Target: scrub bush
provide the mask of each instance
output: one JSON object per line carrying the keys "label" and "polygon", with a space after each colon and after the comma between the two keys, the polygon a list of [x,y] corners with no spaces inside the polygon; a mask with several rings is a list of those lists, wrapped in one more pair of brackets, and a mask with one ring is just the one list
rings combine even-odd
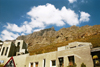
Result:
{"label": "scrub bush", "polygon": [[87,66],[83,63],[82,62],[81,67],[85,67]]}

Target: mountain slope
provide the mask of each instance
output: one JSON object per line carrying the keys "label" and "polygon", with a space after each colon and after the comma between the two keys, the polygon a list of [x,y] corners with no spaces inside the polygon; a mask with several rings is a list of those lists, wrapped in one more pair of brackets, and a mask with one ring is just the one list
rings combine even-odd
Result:
{"label": "mountain slope", "polygon": [[[58,46],[59,47],[68,45],[68,43],[75,42],[75,41],[82,42],[91,42],[94,48],[95,47],[100,47],[100,34],[96,35],[88,36],[87,37],[74,40],[69,41],[65,41],[60,43],[51,44],[41,48],[32,50],[33,51],[29,51],[30,55],[38,54],[43,53],[55,51],[57,51]],[[30,49],[30,48],[29,47],[29,49]]]}
{"label": "mountain slope", "polygon": [[[47,47],[52,45],[53,47],[52,48],[54,49],[50,50],[52,49],[49,50],[52,51],[56,50],[56,48],[53,48],[54,46],[59,47],[61,44],[61,46],[64,45],[68,44],[69,42],[78,41],[84,41],[85,40],[87,42],[91,39],[86,38],[89,37],[90,38],[91,37],[95,37],[96,35],[99,36],[100,32],[100,25],[89,26],[87,25],[85,26],[80,27],[74,26],[72,26],[68,28],[63,28],[58,31],[56,31],[55,32],[54,27],[47,29],[46,29],[36,32],[33,33],[25,36],[20,36],[16,39],[21,40],[19,39],[25,40],[26,44],[27,42],[29,46],[28,45],[28,49],[30,53],[33,52],[34,54],[34,51],[39,49],[39,50],[43,48],[43,49],[46,48],[47,50]],[[41,50],[42,52],[46,52],[46,50]],[[83,40],[81,40],[82,38]],[[95,45],[94,47],[96,47]],[[50,48],[52,47],[48,47]]]}

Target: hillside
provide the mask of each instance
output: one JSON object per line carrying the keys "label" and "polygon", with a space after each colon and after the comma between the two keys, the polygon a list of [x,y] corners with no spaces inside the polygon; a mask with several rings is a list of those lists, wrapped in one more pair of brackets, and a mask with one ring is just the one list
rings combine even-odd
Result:
{"label": "hillside", "polygon": [[30,55],[43,53],[55,51],[57,51],[57,49],[58,47],[68,45],[68,43],[75,42],[75,41],[84,42],[91,42],[94,48],[95,47],[100,47],[100,34],[97,35],[89,36],[85,37],[87,38],[82,38],[74,40],[61,42],[62,43],[57,43],[49,45],[46,46],[41,48],[37,49],[34,50],[29,52],[30,54]]}
{"label": "hillside", "polygon": [[16,39],[21,40],[19,39],[25,40],[25,42],[29,44],[28,49],[31,55],[33,54],[40,53],[48,52],[52,51],[56,51],[57,49],[57,47],[61,46],[66,45],[71,42],[76,41],[80,41],[85,42],[83,41],[88,42],[92,42],[93,46],[96,47],[100,46],[100,41],[99,43],[100,37],[100,25],[89,26],[87,25],[85,26],[80,27],[74,26],[72,26],[68,28],[63,28],[58,31],[56,31],[55,32],[54,27],[47,29],[46,29],[36,32],[33,33],[25,36],[20,36]]}

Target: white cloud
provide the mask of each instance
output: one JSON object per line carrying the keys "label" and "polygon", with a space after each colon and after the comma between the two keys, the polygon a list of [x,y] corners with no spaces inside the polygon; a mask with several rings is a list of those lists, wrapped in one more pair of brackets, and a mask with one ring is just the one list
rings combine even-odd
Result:
{"label": "white cloud", "polygon": [[35,29],[34,32],[36,32],[41,30],[43,29]]}
{"label": "white cloud", "polygon": [[80,20],[80,22],[88,22],[90,19],[89,20],[90,14],[87,13],[82,11],[83,12],[79,12],[81,13]]}
{"label": "white cloud", "polygon": [[31,15],[31,19],[35,19],[36,22],[38,22],[48,25],[53,24],[54,26],[54,24],[58,26],[63,26],[65,24],[62,20],[62,17],[60,15],[61,11],[60,10],[55,8],[54,5],[48,4],[42,6],[41,5],[37,7],[34,7],[31,9],[32,10],[27,13],[30,17]]}
{"label": "white cloud", "polygon": [[19,35],[20,34],[15,34],[6,30],[3,30],[1,33],[1,39],[4,40],[12,40],[16,39]]}
{"label": "white cloud", "polygon": [[33,7],[31,10],[31,12],[30,10],[27,14],[31,17],[32,21],[39,22],[37,23],[42,23],[46,25],[54,24],[53,25],[55,24],[57,26],[61,26],[65,25],[65,22],[62,21],[66,21],[66,23],[68,23],[70,25],[77,25],[79,23],[78,18],[78,14],[76,14],[73,10],[69,9],[66,9],[66,7],[62,7],[62,9],[60,10],[55,8],[54,5],[48,4],[42,6],[41,5],[37,7]]}
{"label": "white cloud", "polygon": [[[15,39],[19,34],[22,35],[28,34],[33,32],[41,30],[45,28],[50,25],[60,26],[64,26],[66,23],[70,25],[70,26],[75,25],[77,25],[82,22],[86,22],[89,21],[89,16],[90,16],[89,14],[84,12],[80,12],[81,14],[81,16],[79,16],[80,15],[74,12],[76,11],[69,9],[68,9],[64,6],[60,9],[62,10],[57,9],[54,5],[50,4],[45,4],[47,5],[40,5],[36,7],[33,7],[28,13],[27,11],[28,19],[32,19],[31,20],[30,22],[26,21],[20,24],[22,25],[18,26],[17,24],[6,23],[8,24],[4,27],[8,30],[3,30],[1,35],[0,37],[4,39],[2,40],[11,39]],[[78,18],[80,17],[80,19]],[[9,34],[6,34],[7,33]]]}
{"label": "white cloud", "polygon": [[26,35],[23,33],[21,33],[21,35]]}
{"label": "white cloud", "polygon": [[3,27],[7,27],[5,28],[11,31],[21,33],[22,32],[27,33],[31,33],[32,29],[29,24],[25,21],[22,26],[17,26],[19,25],[7,23],[7,25]]}
{"label": "white cloud", "polygon": [[73,10],[69,9],[66,9],[64,6],[61,10],[61,12],[62,20],[67,21],[65,22],[72,26],[73,25],[78,25],[79,23],[78,18],[78,14],[76,14]]}
{"label": "white cloud", "polygon": [[17,32],[22,32],[23,30],[24,29],[19,27],[15,24],[13,24],[7,23],[7,26],[5,26],[6,28],[12,31]]}
{"label": "white cloud", "polygon": [[70,4],[71,3],[76,2],[78,0],[68,0]]}

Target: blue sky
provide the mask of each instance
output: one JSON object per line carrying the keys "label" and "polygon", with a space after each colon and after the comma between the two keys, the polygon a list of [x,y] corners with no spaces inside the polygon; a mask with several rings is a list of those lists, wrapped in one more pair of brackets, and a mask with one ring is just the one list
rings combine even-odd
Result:
{"label": "blue sky", "polygon": [[54,27],[56,31],[64,27],[66,28],[75,25],[80,27],[86,25],[91,25],[91,26],[95,25],[99,25],[100,23],[100,0],[0,0],[0,40],[12,40],[17,38],[18,36],[23,35],[27,35],[34,32],[44,29]]}

